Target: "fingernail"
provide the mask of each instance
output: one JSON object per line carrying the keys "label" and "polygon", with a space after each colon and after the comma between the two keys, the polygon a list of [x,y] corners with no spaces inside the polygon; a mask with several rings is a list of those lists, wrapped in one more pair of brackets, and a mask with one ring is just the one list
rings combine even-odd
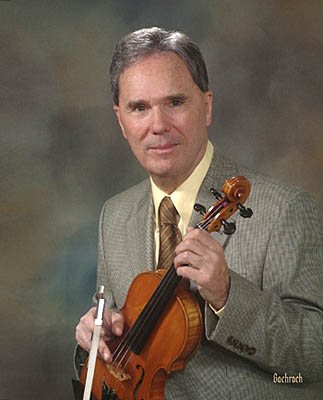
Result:
{"label": "fingernail", "polygon": [[109,358],[108,354],[106,353],[104,353],[103,356],[104,360],[107,362]]}

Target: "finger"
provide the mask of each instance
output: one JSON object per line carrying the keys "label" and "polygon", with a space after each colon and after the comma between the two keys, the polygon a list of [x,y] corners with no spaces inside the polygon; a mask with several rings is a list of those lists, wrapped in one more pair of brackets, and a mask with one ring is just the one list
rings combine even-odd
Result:
{"label": "finger", "polygon": [[194,228],[190,226],[188,226],[186,230],[186,234],[187,233],[193,230]]}
{"label": "finger", "polygon": [[112,339],[113,335],[119,336],[122,334],[124,323],[123,317],[122,315],[111,310],[105,310],[104,312],[103,327],[106,335]]}
{"label": "finger", "polygon": [[188,251],[196,254],[197,255],[202,256],[208,248],[205,245],[205,244],[198,241],[193,238],[187,237],[189,238],[184,239],[176,248],[176,255],[178,255],[184,252],[188,252]]}
{"label": "finger", "polygon": [[90,350],[91,342],[91,335],[88,331],[80,330],[78,326],[76,329],[76,333],[75,338],[79,346],[81,346],[84,350],[88,351]]}
{"label": "finger", "polygon": [[192,267],[200,270],[203,260],[201,256],[191,251],[187,250],[182,252],[177,255],[176,256],[174,260],[174,265],[176,269],[183,266],[187,266]]}
{"label": "finger", "polygon": [[124,324],[124,320],[122,315],[117,313],[113,313],[112,317],[111,315],[112,330],[113,334],[117,335],[118,336],[122,335]]}
{"label": "finger", "polygon": [[111,331],[102,326],[100,332],[100,338],[106,342],[109,341],[114,338],[114,336]]}
{"label": "finger", "polygon": [[197,270],[189,266],[179,266],[176,271],[177,275],[195,282],[199,282],[199,278],[200,272]]}
{"label": "finger", "polygon": [[212,237],[210,233],[207,231],[199,229],[192,229],[184,236],[183,241],[184,242],[189,239],[194,240],[203,244],[211,249],[215,249],[222,248],[222,247],[218,241]]}
{"label": "finger", "polygon": [[112,354],[109,348],[103,339],[101,338],[99,342],[98,349],[98,354],[105,362],[109,362],[108,363],[112,361]]}
{"label": "finger", "polygon": [[94,327],[94,323],[96,312],[96,307],[92,307],[85,315],[81,317],[80,322],[86,329],[93,331]]}
{"label": "finger", "polygon": [[78,344],[87,351],[89,350],[91,341],[91,337],[94,329],[94,322],[95,308],[91,308],[85,315],[81,317],[79,323],[76,328],[75,333],[75,338]]}

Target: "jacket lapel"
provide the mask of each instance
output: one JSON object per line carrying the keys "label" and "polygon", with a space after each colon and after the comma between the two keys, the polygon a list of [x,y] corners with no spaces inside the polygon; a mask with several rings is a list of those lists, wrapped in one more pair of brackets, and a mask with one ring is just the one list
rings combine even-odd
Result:
{"label": "jacket lapel", "polygon": [[[145,270],[154,270],[154,214],[151,190],[149,181],[148,180],[146,190],[143,195],[139,193],[142,197],[134,207],[131,218],[128,221],[126,225],[127,243],[129,243],[128,252],[129,250],[129,261],[130,259],[134,276]],[[136,246],[131,245],[135,242]]]}

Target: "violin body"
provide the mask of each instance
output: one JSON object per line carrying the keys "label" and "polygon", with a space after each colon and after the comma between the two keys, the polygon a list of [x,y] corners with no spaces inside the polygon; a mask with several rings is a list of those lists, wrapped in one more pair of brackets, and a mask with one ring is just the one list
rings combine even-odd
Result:
{"label": "violin body", "polygon": [[[95,370],[95,377],[92,388],[92,393],[97,400],[105,399],[128,400],[164,400],[164,387],[168,376],[172,371],[184,369],[187,361],[197,349],[201,341],[203,328],[201,313],[197,300],[189,291],[189,282],[182,280],[175,290],[174,294],[161,314],[141,352],[138,354],[128,351],[120,357],[116,354],[112,363],[108,364],[97,358]],[[107,344],[113,353],[118,351],[118,347],[124,336],[133,324],[159,284],[166,270],[157,270],[156,272],[148,271],[139,274],[133,281],[129,289],[125,303],[120,312],[124,315],[125,323],[123,335]],[[85,384],[87,367],[82,368],[81,383]],[[110,397],[102,397],[103,386],[106,392],[110,393]]]}

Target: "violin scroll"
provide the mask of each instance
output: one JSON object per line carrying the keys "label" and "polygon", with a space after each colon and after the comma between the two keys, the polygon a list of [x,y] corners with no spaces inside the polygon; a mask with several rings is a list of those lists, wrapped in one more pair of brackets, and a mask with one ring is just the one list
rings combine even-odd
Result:
{"label": "violin scroll", "polygon": [[225,183],[222,188],[223,193],[225,194],[229,202],[243,204],[249,196],[251,187],[250,183],[246,178],[242,176],[237,176],[239,177],[234,177],[230,179],[227,179]]}
{"label": "violin scroll", "polygon": [[223,226],[225,234],[230,235],[235,232],[235,224],[226,221],[238,210],[240,211],[240,215],[245,218],[248,218],[252,216],[252,210],[243,206],[249,195],[251,186],[249,181],[244,176],[238,176],[227,180],[223,186],[222,190],[225,196],[221,196],[213,187],[210,191],[219,200],[215,203],[214,203],[204,215],[197,227],[201,229],[205,229],[210,232],[219,231]]}

